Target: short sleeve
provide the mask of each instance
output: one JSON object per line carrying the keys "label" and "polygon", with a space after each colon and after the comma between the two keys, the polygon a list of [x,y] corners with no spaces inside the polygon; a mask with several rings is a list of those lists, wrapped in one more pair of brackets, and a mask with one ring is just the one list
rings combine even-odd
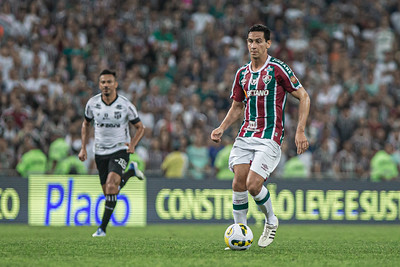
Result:
{"label": "short sleeve", "polygon": [[129,102],[128,107],[128,120],[133,124],[135,124],[141,121],[140,120],[136,107],[133,104]]}
{"label": "short sleeve", "polygon": [[234,81],[232,87],[231,95],[230,98],[238,102],[242,102],[245,98],[245,94],[241,85],[240,82],[242,74],[242,70],[245,70],[242,68],[240,68],[236,73]]}
{"label": "short sleeve", "polygon": [[290,93],[294,91],[296,91],[302,86],[298,79],[294,73],[287,64],[286,64],[281,61],[278,61],[280,62],[276,65],[277,67],[277,71],[278,81],[281,86],[287,91]]}
{"label": "short sleeve", "polygon": [[84,113],[85,118],[87,121],[91,121],[92,120],[94,116],[93,114],[93,110],[91,106],[92,102],[92,99],[90,99],[87,103],[85,109],[85,115]]}

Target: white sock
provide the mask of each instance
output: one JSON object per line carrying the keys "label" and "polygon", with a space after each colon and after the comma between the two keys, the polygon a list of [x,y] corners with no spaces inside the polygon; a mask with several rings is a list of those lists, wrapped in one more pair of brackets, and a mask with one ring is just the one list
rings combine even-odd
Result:
{"label": "white sock", "polygon": [[235,192],[234,190],[233,195],[233,210],[234,222],[237,223],[241,223],[247,225],[247,221],[248,203],[248,191],[240,192]]}
{"label": "white sock", "polygon": [[266,221],[269,224],[276,225],[277,223],[277,219],[273,211],[272,204],[269,191],[268,190],[265,186],[262,186],[262,188],[259,194],[255,196],[253,196],[253,198],[260,209],[265,215]]}

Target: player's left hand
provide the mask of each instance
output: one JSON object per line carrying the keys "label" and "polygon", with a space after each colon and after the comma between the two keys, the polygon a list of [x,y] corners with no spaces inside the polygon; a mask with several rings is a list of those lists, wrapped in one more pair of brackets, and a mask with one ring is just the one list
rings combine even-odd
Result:
{"label": "player's left hand", "polygon": [[306,137],[304,132],[296,132],[295,138],[295,142],[297,149],[297,154],[301,154],[305,152],[309,147],[309,143]]}
{"label": "player's left hand", "polygon": [[129,143],[125,143],[126,146],[128,146],[127,153],[132,154],[135,152],[135,147],[133,146]]}

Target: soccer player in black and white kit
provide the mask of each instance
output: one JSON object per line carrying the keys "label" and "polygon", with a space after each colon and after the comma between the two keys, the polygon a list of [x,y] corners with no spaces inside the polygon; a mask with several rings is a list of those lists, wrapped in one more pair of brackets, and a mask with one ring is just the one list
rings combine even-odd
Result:
{"label": "soccer player in black and white kit", "polygon": [[[92,236],[97,237],[106,236],[106,228],[117,202],[117,195],[130,176],[136,176],[142,180],[144,176],[137,168],[136,163],[130,163],[128,171],[124,173],[129,160],[129,154],[134,152],[136,146],[144,134],[144,126],[139,117],[135,106],[125,97],[117,94],[118,83],[116,80],[116,73],[109,70],[104,70],[100,73],[99,80],[99,86],[101,93],[90,98],[86,105],[85,112],[85,117],[83,122],[81,131],[82,147],[78,156],[81,161],[85,161],[87,158],[86,146],[88,142],[90,125],[94,120],[94,129],[95,143],[94,147],[95,159],[103,192],[106,198],[105,207],[101,225]],[[130,135],[130,123],[136,128],[135,133],[131,139]]]}

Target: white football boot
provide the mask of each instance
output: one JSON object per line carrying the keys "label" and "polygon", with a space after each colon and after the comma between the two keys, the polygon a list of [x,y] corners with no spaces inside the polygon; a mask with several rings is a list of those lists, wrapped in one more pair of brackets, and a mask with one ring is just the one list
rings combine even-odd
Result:
{"label": "white football boot", "polygon": [[123,178],[126,182],[130,177],[134,176],[136,177],[140,180],[144,180],[145,178],[145,176],[143,172],[139,170],[138,166],[136,162],[132,161],[129,165],[128,170],[124,173],[122,175],[122,180]]}
{"label": "white football boot", "polygon": [[258,246],[264,248],[271,244],[274,240],[279,223],[278,219],[276,225],[268,224],[266,221],[265,224],[264,230],[258,241]]}
{"label": "white football boot", "polygon": [[105,237],[106,235],[106,233],[100,228],[99,227],[93,235],[92,233],[92,237]]}

